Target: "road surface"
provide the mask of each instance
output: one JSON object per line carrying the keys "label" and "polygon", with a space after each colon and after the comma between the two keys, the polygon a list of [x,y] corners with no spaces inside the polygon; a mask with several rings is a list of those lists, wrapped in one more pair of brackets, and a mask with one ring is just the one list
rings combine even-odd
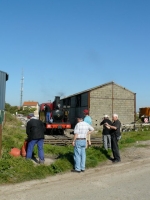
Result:
{"label": "road surface", "polygon": [[0,200],[100,200],[98,199],[107,200],[149,200],[150,198],[150,141],[146,147],[135,147],[126,149],[122,154],[122,162],[116,164],[112,164],[109,160],[96,168],[86,170],[84,173],[77,173],[69,172],[65,174],[61,174],[47,178],[42,180],[38,180],[22,183],[21,184],[7,185],[0,186]]}

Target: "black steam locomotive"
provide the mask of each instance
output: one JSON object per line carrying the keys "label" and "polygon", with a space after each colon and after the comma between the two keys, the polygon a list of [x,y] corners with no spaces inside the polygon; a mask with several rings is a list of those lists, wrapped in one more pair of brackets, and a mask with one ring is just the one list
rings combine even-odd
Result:
{"label": "black steam locomotive", "polygon": [[[68,118],[68,111],[63,108],[61,108],[60,101],[60,97],[58,96],[56,96],[54,101],[51,104],[50,102],[46,103],[42,103],[40,106],[39,114],[39,118],[44,124],[47,130],[47,133],[50,134],[64,134],[64,130],[66,129],[70,129],[71,127],[71,125]],[[50,114],[51,122],[47,123],[46,118],[45,106],[49,106],[50,110]]]}

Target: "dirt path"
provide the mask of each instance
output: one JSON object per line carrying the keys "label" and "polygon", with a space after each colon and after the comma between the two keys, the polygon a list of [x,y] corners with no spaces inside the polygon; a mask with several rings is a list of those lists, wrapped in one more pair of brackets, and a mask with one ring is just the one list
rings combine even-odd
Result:
{"label": "dirt path", "polygon": [[75,199],[82,200],[97,200],[101,199],[106,200],[127,200],[125,199],[134,200],[150,200],[150,191],[149,187],[150,183],[150,141],[136,143],[135,147],[128,148],[121,153],[122,162],[117,164],[112,164],[109,160],[105,163],[101,164],[99,167],[87,170],[83,173],[78,174],[69,172],[65,174],[58,175],[44,179],[45,180],[32,181],[14,185],[0,186],[0,200],[24,200],[28,199],[35,200],[77,200]]}

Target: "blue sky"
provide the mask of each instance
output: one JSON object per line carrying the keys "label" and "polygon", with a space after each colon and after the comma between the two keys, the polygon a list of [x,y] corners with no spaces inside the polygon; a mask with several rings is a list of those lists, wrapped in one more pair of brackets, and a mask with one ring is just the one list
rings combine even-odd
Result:
{"label": "blue sky", "polygon": [[29,100],[37,101],[40,103],[50,100],[54,101],[54,97],[60,94],[66,96],[106,83],[112,81],[136,93],[137,103],[137,108],[150,106],[149,78],[150,74],[150,0],[66,0],[0,0],[0,70],[9,73],[9,79],[6,84],[6,102],[12,105],[20,105],[20,94],[22,70],[24,78],[23,93],[23,102]]}

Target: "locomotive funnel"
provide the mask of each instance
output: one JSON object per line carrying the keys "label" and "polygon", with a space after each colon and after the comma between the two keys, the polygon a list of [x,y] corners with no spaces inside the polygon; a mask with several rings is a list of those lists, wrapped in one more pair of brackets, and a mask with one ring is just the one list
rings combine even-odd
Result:
{"label": "locomotive funnel", "polygon": [[54,104],[54,108],[57,109],[61,108],[60,107],[60,96],[55,96]]}

